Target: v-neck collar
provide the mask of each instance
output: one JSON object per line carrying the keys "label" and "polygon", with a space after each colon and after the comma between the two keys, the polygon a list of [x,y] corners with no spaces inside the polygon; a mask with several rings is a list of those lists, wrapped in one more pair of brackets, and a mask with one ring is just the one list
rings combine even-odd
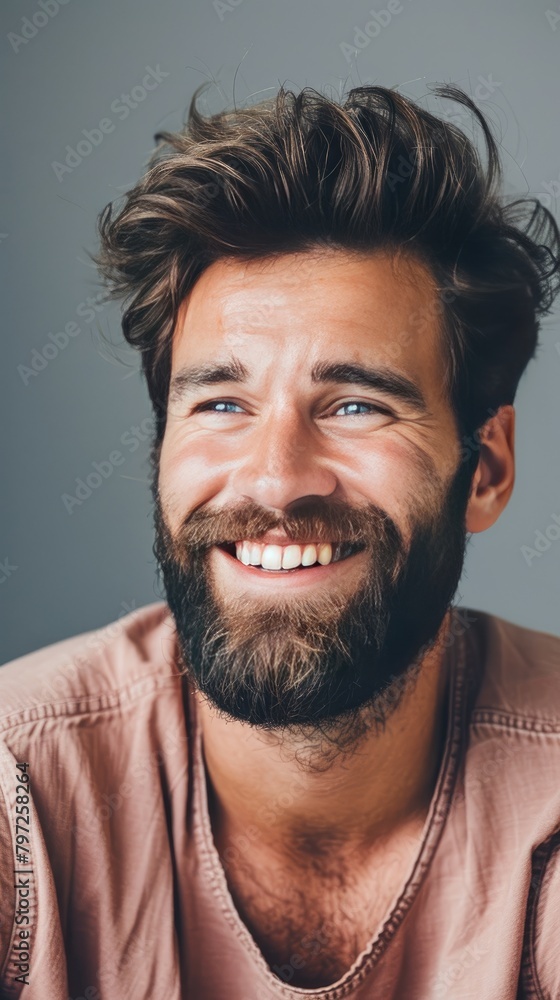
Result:
{"label": "v-neck collar", "polygon": [[192,749],[193,803],[199,817],[198,847],[205,859],[205,866],[210,875],[211,890],[228,922],[256,965],[260,967],[270,993],[286,1000],[308,997],[317,1000],[337,1000],[348,995],[364,981],[383,955],[419,892],[441,837],[449,811],[467,725],[467,709],[466,642],[463,632],[453,630],[453,623],[461,609],[455,605],[451,609],[450,630],[453,640],[445,649],[443,668],[450,673],[447,695],[446,734],[437,778],[415,857],[388,914],[352,965],[336,982],[324,987],[312,989],[287,985],[274,974],[255,940],[238,912],[228,886],[225,872],[214,842],[209,811],[202,734],[192,690],[188,690],[189,715],[191,722]]}

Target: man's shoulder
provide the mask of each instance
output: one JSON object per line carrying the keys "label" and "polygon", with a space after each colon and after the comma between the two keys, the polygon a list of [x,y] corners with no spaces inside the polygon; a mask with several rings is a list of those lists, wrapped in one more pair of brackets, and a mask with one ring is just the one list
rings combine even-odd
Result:
{"label": "man's shoulder", "polygon": [[560,733],[560,636],[517,624],[501,616],[470,608],[458,608],[460,615],[465,624],[463,631],[466,641],[467,659],[473,671],[480,674],[473,714],[476,721],[512,726],[537,732]]}
{"label": "man's shoulder", "polygon": [[94,705],[152,687],[178,674],[176,663],[176,631],[170,610],[164,602],[157,602],[131,611],[105,626],[69,637],[12,660],[0,667],[0,732],[19,722],[41,717],[46,714],[65,714],[87,710],[87,705]]}

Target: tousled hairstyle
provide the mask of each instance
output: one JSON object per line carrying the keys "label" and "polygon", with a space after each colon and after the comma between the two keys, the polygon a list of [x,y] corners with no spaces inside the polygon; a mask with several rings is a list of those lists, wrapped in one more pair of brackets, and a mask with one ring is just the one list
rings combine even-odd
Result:
{"label": "tousled hairstyle", "polygon": [[[445,391],[465,441],[504,405],[513,403],[520,377],[538,347],[539,318],[550,310],[560,286],[560,231],[551,212],[536,199],[522,198],[508,202],[501,193],[502,170],[496,141],[482,112],[466,93],[456,86],[437,86],[434,93],[466,106],[478,120],[486,144],[487,162],[484,168],[474,142],[456,126],[432,114],[393,89],[364,85],[350,90],[341,105],[308,86],[297,94],[281,86],[274,98],[204,117],[196,107],[199,87],[191,100],[187,120],[181,131],[156,133],[157,147],[138,183],[127,193],[119,209],[109,203],[99,216],[100,249],[94,258],[112,297],[126,297],[122,325],[125,340],[141,351],[142,366],[157,424],[151,459],[156,463],[164,431],[171,366],[171,343],[179,306],[205,269],[220,258],[263,259],[286,253],[331,250],[407,254],[429,266],[436,283],[441,307],[437,317],[444,335]],[[473,472],[478,459],[475,448],[468,458]]]}

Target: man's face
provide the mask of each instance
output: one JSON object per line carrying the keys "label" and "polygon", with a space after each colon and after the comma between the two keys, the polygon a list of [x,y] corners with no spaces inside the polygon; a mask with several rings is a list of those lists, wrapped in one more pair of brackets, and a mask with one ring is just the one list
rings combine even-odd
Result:
{"label": "man's face", "polygon": [[[199,690],[229,716],[269,728],[333,724],[368,705],[379,722],[385,721],[388,690],[401,692],[390,701],[394,710],[425,651],[434,643],[460,579],[466,544],[465,515],[469,492],[453,411],[443,395],[444,360],[437,295],[431,275],[422,264],[375,253],[358,257],[334,253],[293,255],[258,262],[218,261],[202,274],[182,306],[174,334],[168,416],[155,483],[156,551],[186,670]],[[363,382],[359,369],[368,369],[372,383]]]}

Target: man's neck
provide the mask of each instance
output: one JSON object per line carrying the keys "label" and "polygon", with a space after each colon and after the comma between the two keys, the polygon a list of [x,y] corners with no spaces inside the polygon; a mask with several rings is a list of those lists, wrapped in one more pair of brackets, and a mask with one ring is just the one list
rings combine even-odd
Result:
{"label": "man's neck", "polygon": [[293,856],[307,849],[311,857],[322,846],[342,853],[369,852],[375,844],[414,823],[422,823],[433,794],[444,744],[448,685],[443,642],[449,623],[449,611],[440,630],[438,642],[424,657],[413,684],[408,685],[382,731],[373,728],[360,737],[358,748],[337,755],[324,770],[316,759],[313,767],[300,741],[283,740],[240,721],[227,719],[215,711],[209,702],[195,691],[210,792],[210,806],[214,829],[220,829],[223,842],[239,837],[254,841],[255,850],[264,843],[271,854]]}

